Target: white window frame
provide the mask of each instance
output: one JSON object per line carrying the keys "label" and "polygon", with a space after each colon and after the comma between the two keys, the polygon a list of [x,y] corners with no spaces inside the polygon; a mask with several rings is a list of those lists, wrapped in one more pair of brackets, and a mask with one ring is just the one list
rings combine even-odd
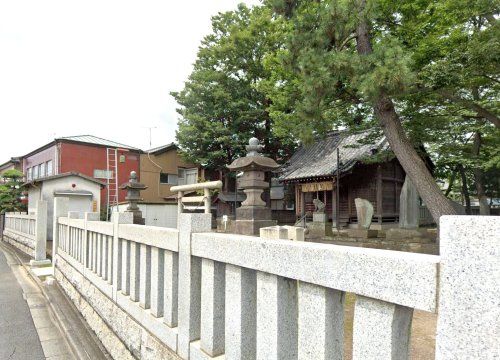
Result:
{"label": "white window frame", "polygon": [[[178,168],[178,184],[181,185],[186,185],[193,184],[197,183],[198,179],[198,169],[196,168]],[[192,182],[188,183],[187,181],[188,175],[193,175],[194,172],[195,178],[194,182]]]}
{"label": "white window frame", "polygon": [[38,165],[39,167],[39,177],[43,178],[44,177],[46,176],[46,170],[45,163],[42,163]]}
{"label": "white window frame", "polygon": [[[53,171],[52,160],[48,160],[46,163],[46,176],[50,176],[53,175]],[[50,172],[49,170],[50,168]]]}

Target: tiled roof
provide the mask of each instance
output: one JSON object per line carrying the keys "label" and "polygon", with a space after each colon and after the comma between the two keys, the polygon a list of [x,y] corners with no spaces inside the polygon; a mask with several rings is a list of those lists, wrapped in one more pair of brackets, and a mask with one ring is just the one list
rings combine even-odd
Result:
{"label": "tiled roof", "polygon": [[148,150],[145,152],[152,154],[156,153],[160,153],[164,151],[169,150],[172,148],[177,148],[177,146],[174,142],[171,143],[157,147]]}
{"label": "tiled roof", "polygon": [[39,178],[25,182],[22,186],[29,186],[33,184],[51,180],[63,178],[65,177],[76,176],[101,185],[103,187],[107,186],[106,185],[105,183],[89,176],[82,174],[78,172],[67,172],[65,173],[57,174]]}
{"label": "tiled roof", "polygon": [[308,178],[332,176],[337,172],[337,154],[336,150],[339,146],[340,160],[340,171],[345,172],[351,169],[357,162],[366,157],[373,155],[373,150],[381,150],[388,147],[385,137],[381,137],[367,144],[361,141],[369,136],[370,133],[367,131],[353,134],[346,132],[338,132],[330,134],[326,137],[316,141],[312,144],[308,146],[303,145],[297,151],[281,168],[280,180],[285,181],[296,180]]}
{"label": "tiled roof", "polygon": [[77,135],[79,136],[60,137],[55,140],[65,140],[78,142],[92,144],[101,145],[114,148],[122,148],[136,150],[140,150],[134,147],[116,142],[98,137],[91,135]]}

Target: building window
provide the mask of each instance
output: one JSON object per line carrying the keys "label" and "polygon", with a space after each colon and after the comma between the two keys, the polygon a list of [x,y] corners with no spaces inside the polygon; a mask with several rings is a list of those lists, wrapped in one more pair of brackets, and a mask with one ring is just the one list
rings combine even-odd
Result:
{"label": "building window", "polygon": [[37,179],[39,176],[39,170],[38,166],[33,166],[33,170],[32,175],[33,180]]}
{"label": "building window", "polygon": [[46,162],[46,174],[47,176],[51,176],[52,174],[53,169],[52,168],[52,160],[50,160]]}
{"label": "building window", "polygon": [[27,180],[30,181],[32,180],[32,168],[30,167],[31,168],[27,168]]}
{"label": "building window", "polygon": [[45,163],[42,163],[38,165],[39,167],[39,175],[40,177],[44,177],[46,176],[45,169],[46,171],[45,167]]}
{"label": "building window", "polygon": [[112,170],[107,170],[95,169],[94,171],[94,175],[93,177],[97,179],[113,179],[113,175],[114,175]]}
{"label": "building window", "polygon": [[160,184],[179,185],[179,179],[177,175],[175,174],[160,173]]}
{"label": "building window", "polygon": [[180,185],[184,185],[193,184],[197,183],[198,172],[197,168],[192,169],[188,169],[178,168],[178,184]]}

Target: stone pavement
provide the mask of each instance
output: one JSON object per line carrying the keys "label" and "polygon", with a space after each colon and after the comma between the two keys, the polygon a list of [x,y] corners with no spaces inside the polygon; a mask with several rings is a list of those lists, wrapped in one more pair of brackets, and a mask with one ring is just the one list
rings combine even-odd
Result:
{"label": "stone pavement", "polygon": [[28,359],[32,360],[45,359],[55,360],[64,359],[73,359],[63,335],[50,316],[48,305],[42,293],[15,256],[2,245],[0,245],[0,359],[15,359],[19,360]]}

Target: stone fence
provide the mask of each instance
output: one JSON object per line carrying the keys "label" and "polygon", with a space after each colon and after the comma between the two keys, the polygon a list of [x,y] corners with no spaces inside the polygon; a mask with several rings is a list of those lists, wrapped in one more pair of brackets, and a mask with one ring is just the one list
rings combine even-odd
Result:
{"label": "stone fence", "polygon": [[35,214],[19,213],[5,213],[5,223],[3,231],[3,240],[11,244],[35,259],[31,263],[37,265],[43,265],[51,263],[46,258],[47,224],[47,202],[39,200],[37,203]]}
{"label": "stone fence", "polygon": [[98,214],[87,213],[84,219],[75,219],[62,199],[56,199],[54,237],[55,277],[115,359],[137,358],[228,359],[342,359],[344,338],[344,301],[346,292],[356,293],[353,339],[353,359],[408,359],[413,309],[438,313],[436,359],[496,358],[500,356],[500,289],[500,217],[445,216],[441,221],[441,255],[437,256],[285,240],[273,240],[241,235],[212,233],[210,214],[180,214],[178,229],[133,225],[131,214],[115,212],[112,223],[98,221]]}

